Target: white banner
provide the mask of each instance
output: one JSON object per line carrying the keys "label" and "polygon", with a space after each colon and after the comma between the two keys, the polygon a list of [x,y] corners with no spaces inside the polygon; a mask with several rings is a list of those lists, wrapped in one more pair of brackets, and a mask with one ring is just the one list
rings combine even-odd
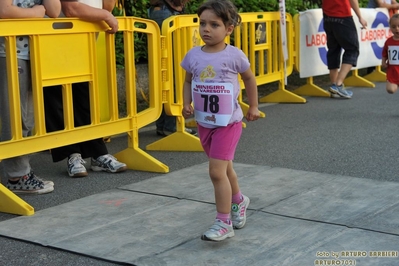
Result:
{"label": "white banner", "polygon": [[[300,28],[299,55],[299,67],[300,77],[303,78],[328,74],[329,72],[327,66],[326,55],[327,51],[326,42],[326,35],[324,31],[322,11],[320,8],[303,12],[299,14]],[[376,66],[381,64],[381,54],[383,46],[387,37],[391,35],[388,22],[389,18],[388,12],[386,8],[379,8],[375,9],[367,8],[360,8],[363,17],[367,22],[368,28],[362,30],[357,17],[352,9],[353,16],[358,33],[360,48],[360,54],[358,60],[356,69],[366,68],[372,66]]]}

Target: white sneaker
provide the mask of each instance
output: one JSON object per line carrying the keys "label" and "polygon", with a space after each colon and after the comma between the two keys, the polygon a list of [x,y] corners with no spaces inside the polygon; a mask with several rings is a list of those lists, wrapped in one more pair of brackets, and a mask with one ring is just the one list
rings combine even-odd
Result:
{"label": "white sneaker", "polygon": [[44,181],[40,179],[31,171],[30,173],[20,178],[17,183],[13,182],[10,180],[7,181],[6,187],[10,190],[16,194],[43,194],[51,192],[54,190],[54,183],[51,181],[47,181],[47,183],[43,182]]}
{"label": "white sneaker", "polygon": [[45,180],[40,178],[36,175],[35,175],[33,170],[31,169],[30,173],[27,175],[31,175],[35,176],[36,179],[42,182],[43,182],[44,185],[50,186],[54,186],[54,182],[53,181]]}
{"label": "white sneaker", "polygon": [[96,159],[91,158],[91,169],[94,171],[102,171],[114,173],[119,172],[125,171],[127,168],[126,164],[120,162],[113,156],[109,154],[104,155],[100,156]]}
{"label": "white sneaker", "polygon": [[231,214],[233,226],[236,229],[240,229],[244,227],[246,222],[246,211],[249,205],[250,201],[250,200],[247,196],[243,195],[243,201],[239,204],[234,204],[233,202],[232,207]]}
{"label": "white sneaker", "polygon": [[82,159],[81,155],[82,154],[76,153],[69,155],[67,162],[67,167],[68,173],[70,177],[84,177],[88,175],[87,171],[84,165],[83,164],[87,163]]}
{"label": "white sneaker", "polygon": [[229,225],[218,219],[216,219],[214,223],[201,237],[202,240],[213,241],[221,241],[227,238],[233,237],[235,235],[232,224]]}

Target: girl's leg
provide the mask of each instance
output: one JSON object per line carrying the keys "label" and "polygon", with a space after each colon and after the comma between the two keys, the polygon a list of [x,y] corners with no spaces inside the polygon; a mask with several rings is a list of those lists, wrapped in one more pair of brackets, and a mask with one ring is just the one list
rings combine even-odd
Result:
{"label": "girl's leg", "polygon": [[214,187],[216,207],[218,213],[229,214],[231,209],[231,205],[232,189],[227,172],[229,161],[222,160],[210,158],[209,161],[209,174]]}
{"label": "girl's leg", "polygon": [[209,171],[210,177],[214,187],[215,198],[216,204],[217,214],[216,219],[214,223],[201,237],[202,240],[217,241],[221,241],[227,238],[233,237],[235,235],[234,232],[233,227],[230,216],[231,204],[231,199],[232,193],[231,187],[227,173],[228,161],[210,158],[209,163]]}
{"label": "girl's leg", "polygon": [[229,179],[232,190],[232,197],[231,202],[234,204],[240,204],[243,200],[243,196],[240,190],[240,187],[239,187],[237,175],[233,167],[233,162],[231,161],[229,161],[227,171],[227,175]]}
{"label": "girl's leg", "polygon": [[396,92],[398,88],[398,85],[396,84],[390,83],[388,80],[386,83],[386,89],[389,94],[392,94]]}
{"label": "girl's leg", "polygon": [[230,184],[232,192],[232,195],[234,195],[240,192],[240,188],[238,182],[238,178],[236,173],[233,167],[233,163],[232,161],[228,161],[227,170],[227,174]]}
{"label": "girl's leg", "polygon": [[[242,131],[242,127],[241,123],[236,123],[226,127],[222,127],[214,129],[203,128],[199,124],[198,127],[201,143],[209,159],[209,174],[214,187],[215,198],[217,213],[216,219],[213,225],[200,237],[204,240],[221,241],[227,238],[234,236],[233,224],[231,218],[231,208],[232,190],[236,191],[239,188],[237,182],[237,177],[232,167],[232,159],[233,161],[235,149]],[[235,181],[233,186],[230,182],[230,178]]]}
{"label": "girl's leg", "polygon": [[244,227],[246,223],[246,212],[250,202],[249,198],[241,193],[238,181],[237,175],[233,167],[233,162],[229,160],[227,171],[227,173],[232,190],[232,197],[231,216],[233,227],[236,229],[240,229]]}

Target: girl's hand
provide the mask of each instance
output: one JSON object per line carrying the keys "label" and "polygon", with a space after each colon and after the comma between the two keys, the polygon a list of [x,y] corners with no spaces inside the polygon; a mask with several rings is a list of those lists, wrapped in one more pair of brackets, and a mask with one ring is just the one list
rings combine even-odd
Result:
{"label": "girl's hand", "polygon": [[260,117],[260,113],[257,107],[250,107],[245,117],[247,121],[255,121]]}
{"label": "girl's hand", "polygon": [[182,114],[184,118],[188,118],[194,114],[194,110],[191,104],[187,105],[185,105],[182,110]]}

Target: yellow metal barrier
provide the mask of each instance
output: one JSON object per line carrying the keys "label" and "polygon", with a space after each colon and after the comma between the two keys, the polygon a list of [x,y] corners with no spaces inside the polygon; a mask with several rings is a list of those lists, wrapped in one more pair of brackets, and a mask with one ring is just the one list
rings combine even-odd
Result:
{"label": "yellow metal barrier", "polygon": [[[306,96],[332,97],[331,96],[331,94],[327,91],[321,88],[313,83],[313,77],[308,77],[306,80],[306,84],[301,86],[293,91],[295,93],[299,95]],[[294,17],[294,28],[293,32],[295,33],[294,38],[295,42],[294,40],[295,45],[293,45],[294,66],[297,71],[300,71],[299,67],[300,63],[299,53],[300,45],[300,25],[299,16],[297,13]]]}
{"label": "yellow metal barrier", "polygon": [[198,20],[197,16],[189,15],[180,15],[178,16],[173,16],[165,20],[162,25],[161,49],[162,53],[161,58],[162,100],[167,114],[176,117],[176,131],[172,134],[146,146],[146,150],[190,151],[204,151],[198,138],[186,132],[185,131],[185,120],[181,113],[183,105],[183,92],[184,72],[179,65],[187,51],[197,44],[198,39],[193,40],[193,36],[200,38],[198,33]]}
{"label": "yellow metal barrier", "polygon": [[[0,142],[0,160],[93,139],[125,133],[129,136],[127,148],[115,155],[120,160],[126,163],[129,169],[144,171],[165,173],[169,171],[168,167],[139,148],[138,143],[138,130],[143,127],[155,121],[161,113],[160,80],[157,76],[160,72],[160,33],[157,24],[151,20],[129,17],[131,18],[118,18],[119,29],[124,35],[126,87],[126,99],[127,113],[126,117],[119,118],[116,73],[114,35],[104,34],[105,49],[100,57],[105,58],[107,77],[107,95],[100,95],[106,99],[108,108],[104,109],[100,102],[99,69],[97,58],[102,49],[97,49],[97,36],[104,31],[104,25],[91,23],[69,18],[49,19],[0,20],[0,35],[6,39],[8,86],[10,97],[12,140]],[[35,131],[33,136],[23,137],[20,118],[19,89],[16,52],[16,37],[24,35],[30,36],[30,45]],[[149,79],[149,107],[138,113],[137,109],[134,56],[134,33],[146,34],[148,43]],[[43,104],[43,87],[63,84],[63,97],[65,130],[47,133],[45,127],[45,120]],[[90,92],[91,125],[74,128],[71,84],[78,82],[90,82]],[[26,215],[33,215],[33,208],[27,204],[3,186],[0,186],[0,211]]]}
{"label": "yellow metal barrier", "polygon": [[355,69],[351,71],[352,74],[344,80],[344,85],[353,87],[352,86],[357,87],[355,86],[362,87],[369,87],[374,88],[375,86],[375,84],[364,77],[359,76],[358,71],[358,69]]}
{"label": "yellow metal barrier", "polygon": [[381,70],[381,66],[376,66],[376,69],[371,73],[364,76],[362,77],[365,78],[367,80],[374,82],[385,82],[386,80],[386,73]]}
{"label": "yellow metal barrier", "polygon": [[0,183],[0,211],[2,212],[15,214],[29,216],[34,214],[34,208],[15,195],[15,194],[10,191],[4,186]]}
{"label": "yellow metal barrier", "polygon": [[[236,46],[241,48],[247,55],[250,61],[252,69],[256,76],[257,84],[261,85],[273,82],[278,82],[279,86],[278,90],[260,99],[259,102],[288,103],[306,103],[305,99],[285,89],[285,77],[291,74],[293,69],[293,22],[290,14],[286,15],[287,48],[289,57],[285,65],[283,59],[281,35],[280,30],[280,12],[264,12],[260,13],[241,13],[243,24],[241,31],[240,37],[241,44],[235,43]],[[259,30],[260,26],[265,38],[257,40],[258,36],[256,30]]]}

